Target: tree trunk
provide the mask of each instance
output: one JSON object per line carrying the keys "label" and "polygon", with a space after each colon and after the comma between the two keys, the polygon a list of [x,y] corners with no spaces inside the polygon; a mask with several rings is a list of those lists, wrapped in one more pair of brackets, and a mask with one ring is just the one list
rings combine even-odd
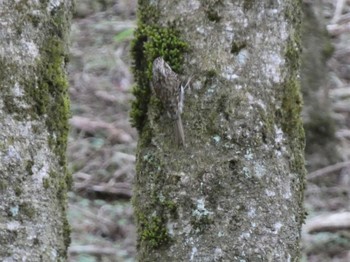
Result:
{"label": "tree trunk", "polygon": [[0,175],[0,215],[1,219],[0,240],[0,261],[65,261],[67,247],[70,241],[69,228],[66,217],[66,193],[69,180],[66,167],[66,147],[68,126],[69,104],[65,66],[67,59],[67,37],[69,33],[72,1],[68,0],[56,1],[2,1],[0,11],[0,89],[0,116],[1,120],[0,131],[0,160],[1,164]]}
{"label": "tree trunk", "polygon": [[[139,2],[139,22],[132,48],[136,86],[133,91],[137,99],[133,102],[132,123],[138,128],[140,135],[137,153],[137,173],[133,199],[138,230],[138,261],[297,261],[300,255],[300,229],[304,218],[303,197],[305,174],[303,153],[304,147],[304,136],[300,115],[302,101],[299,90],[300,18],[301,1],[290,0],[280,1],[197,1],[193,0],[165,1],[140,1]],[[157,56],[162,56],[175,72],[192,79],[190,88],[186,88],[184,110],[182,116],[186,145],[178,147],[175,142],[173,121],[165,111],[167,105],[158,100],[150,90],[152,63]]]}

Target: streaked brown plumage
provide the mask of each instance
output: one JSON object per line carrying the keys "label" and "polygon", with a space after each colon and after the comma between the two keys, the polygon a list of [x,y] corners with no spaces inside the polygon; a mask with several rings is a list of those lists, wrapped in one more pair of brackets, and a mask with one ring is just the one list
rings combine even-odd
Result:
{"label": "streaked brown plumage", "polygon": [[153,77],[152,84],[154,92],[158,99],[160,99],[167,111],[169,117],[174,120],[175,126],[175,138],[179,144],[185,145],[185,141],[182,121],[181,114],[183,109],[184,99],[184,87],[180,78],[171,68],[164,60],[162,57],[159,57],[154,60],[152,69]]}

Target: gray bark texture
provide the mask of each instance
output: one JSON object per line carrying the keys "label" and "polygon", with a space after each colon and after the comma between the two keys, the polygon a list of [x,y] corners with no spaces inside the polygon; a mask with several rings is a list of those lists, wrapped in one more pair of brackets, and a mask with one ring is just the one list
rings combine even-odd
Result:
{"label": "gray bark texture", "polygon": [[56,0],[38,1],[30,0],[28,1],[0,1],[0,122],[0,246],[0,261],[66,261],[66,248],[70,243],[68,223],[66,217],[66,193],[70,178],[67,174],[65,153],[67,138],[69,110],[69,101],[67,93],[68,84],[66,79],[65,64],[67,60],[67,37],[69,32],[72,6],[72,0]]}
{"label": "gray bark texture", "polygon": [[[302,103],[299,87],[299,66],[301,1],[292,0],[278,1],[179,0],[149,1],[139,1],[139,22],[132,50],[134,57],[134,72],[137,85],[134,90],[137,100],[133,103],[132,122],[139,130],[140,136],[137,153],[137,172],[133,200],[138,230],[138,261],[298,261],[300,254],[300,229],[304,219],[303,198],[305,174],[303,153],[304,147],[304,135],[300,115]],[[185,146],[176,147],[172,121],[167,115],[161,102],[157,100],[149,89],[150,65],[156,56],[162,56],[177,73],[192,79],[190,88],[186,89],[182,118],[186,142]],[[182,49],[182,40],[188,45]]]}

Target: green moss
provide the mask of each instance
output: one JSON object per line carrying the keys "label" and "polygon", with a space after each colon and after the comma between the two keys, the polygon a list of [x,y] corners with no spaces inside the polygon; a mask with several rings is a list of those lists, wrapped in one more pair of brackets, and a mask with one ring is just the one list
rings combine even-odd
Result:
{"label": "green moss", "polygon": [[284,93],[282,105],[283,109],[284,116],[283,117],[284,121],[282,123],[282,127],[284,132],[288,134],[292,137],[295,137],[295,133],[298,128],[301,128],[301,123],[300,114],[302,106],[302,100],[301,95],[299,91],[299,83],[297,79],[293,78],[284,84],[284,88],[285,92]]}
{"label": "green moss", "polygon": [[14,190],[15,190],[15,193],[17,197],[21,195],[22,193],[22,188],[20,186],[16,186]]}
{"label": "green moss", "polygon": [[[63,231],[64,243],[66,247],[70,247],[69,246],[71,242],[71,238],[70,237],[71,233],[71,229],[70,225],[68,221],[68,219],[64,218],[63,221]],[[66,253],[62,254],[61,253],[62,257],[64,257],[66,256]]]}
{"label": "green moss", "polygon": [[48,178],[44,178],[43,181],[43,185],[44,189],[48,189],[50,187],[50,183]]}
{"label": "green moss", "polygon": [[216,10],[209,8],[211,9],[206,10],[206,14],[209,20],[209,21],[216,22],[220,22],[221,18]]}
{"label": "green moss", "polygon": [[[289,144],[292,154],[290,166],[292,172],[298,175],[295,185],[297,187],[296,192],[298,192],[298,203],[302,206],[304,196],[305,184],[305,178],[306,174],[305,169],[304,154],[305,140],[305,136],[301,118],[300,116],[302,108],[302,99],[300,91],[299,72],[300,64],[301,42],[300,38],[301,30],[301,1],[288,0],[288,7],[286,10],[286,17],[291,22],[294,27],[294,32],[287,41],[285,52],[286,64],[288,72],[288,76],[283,85],[282,109],[280,113],[282,129],[289,138]],[[302,224],[304,219],[304,209],[301,207],[297,220]]]}
{"label": "green moss", "polygon": [[213,70],[209,70],[204,73],[207,79],[208,78],[214,78],[218,76],[218,72],[216,70],[212,69]]}
{"label": "green moss", "polygon": [[177,219],[178,218],[177,207],[176,203],[174,201],[170,200],[165,200],[167,201],[163,201],[163,203],[162,203],[165,208],[170,214],[173,219]]}
{"label": "green moss", "polygon": [[[166,224],[169,219],[176,219],[178,216],[176,203],[168,196],[166,187],[167,183],[167,177],[164,172],[165,168],[161,161],[161,158],[154,152],[146,153],[144,152],[142,161],[138,161],[136,167],[137,172],[136,187],[141,184],[145,186],[136,190],[134,191],[142,195],[137,196],[136,194],[133,199],[134,211],[137,220],[139,241],[149,249],[159,248],[164,245],[168,244],[171,240],[171,238],[168,234]],[[142,202],[142,198],[147,195],[149,199],[146,205]],[[144,183],[144,179],[148,181]]]}
{"label": "green moss", "polygon": [[192,216],[192,218],[190,222],[194,230],[195,229],[197,231],[202,232],[207,229],[208,229],[208,227],[214,223],[213,219],[210,218],[209,215],[202,215],[200,216]]}
{"label": "green moss", "polygon": [[28,160],[26,166],[26,168],[27,174],[31,176],[32,174],[33,176],[32,166],[33,168],[34,162],[33,160]]}
{"label": "green moss", "polygon": [[297,75],[300,67],[300,54],[301,50],[300,43],[300,34],[293,34],[287,42],[286,50],[285,55],[287,61],[287,65],[290,71],[289,77],[284,84],[283,89],[284,93],[283,94],[282,106],[284,115],[282,125],[283,131],[287,133],[291,138],[296,137],[300,137],[304,138],[303,130],[300,115],[302,108],[302,99],[300,91],[300,86],[299,79]]}
{"label": "green moss", "polygon": [[8,188],[8,182],[7,181],[2,179],[1,181],[0,179],[0,191],[4,191],[5,190]]}
{"label": "green moss", "polygon": [[164,222],[161,217],[155,216],[150,217],[152,218],[148,218],[142,215],[138,217],[138,219],[139,225],[142,229],[140,233],[140,237],[141,241],[146,241],[147,245],[151,248],[158,248],[162,245],[169,243],[170,239],[170,238],[164,225]]}
{"label": "green moss", "polygon": [[36,213],[36,212],[33,206],[29,203],[23,203],[19,205],[19,211],[22,215],[23,214],[29,218],[32,219],[35,217]]}
{"label": "green moss", "polygon": [[245,11],[250,10],[253,6],[255,1],[253,0],[244,0],[243,5],[243,7]]}
{"label": "green moss", "polygon": [[240,51],[246,47],[246,43],[244,42],[236,42],[236,41],[232,43],[231,48],[231,53],[237,55]]}
{"label": "green moss", "polygon": [[138,3],[138,9],[137,16],[139,21],[138,21],[140,25],[143,24],[155,24],[159,20],[159,16],[160,14],[156,6],[156,5],[149,4],[149,0],[139,0]]}
{"label": "green moss", "polygon": [[41,20],[40,17],[34,14],[29,14],[26,16],[28,16],[27,18],[30,22],[31,20],[32,25],[36,28],[40,25]]}
{"label": "green moss", "polygon": [[[40,77],[31,83],[24,83],[26,87],[25,91],[28,101],[32,106],[32,119],[41,119],[45,117],[45,121],[46,127],[49,133],[49,146],[56,155],[60,169],[58,175],[54,172],[50,172],[50,177],[43,181],[45,188],[52,188],[56,194],[57,200],[62,212],[63,228],[63,236],[67,248],[70,242],[70,232],[68,222],[66,216],[66,208],[67,202],[66,195],[68,184],[71,179],[70,175],[67,171],[66,162],[66,151],[68,131],[69,128],[68,121],[70,114],[68,90],[68,83],[65,70],[68,55],[66,41],[69,35],[70,19],[70,15],[63,8],[54,8],[51,13],[51,19],[42,24],[46,31],[47,36],[46,41],[40,46],[40,60],[37,61],[37,70],[36,75]],[[65,250],[61,250],[62,254],[59,255],[65,256]]]}

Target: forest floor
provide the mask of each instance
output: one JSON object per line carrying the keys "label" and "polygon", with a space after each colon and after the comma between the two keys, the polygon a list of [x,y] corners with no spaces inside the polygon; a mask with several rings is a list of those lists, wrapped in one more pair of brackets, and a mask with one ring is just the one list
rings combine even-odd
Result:
{"label": "forest floor", "polygon": [[[72,27],[71,40],[71,59],[69,67],[71,106],[70,133],[68,149],[69,168],[73,175],[74,185],[69,195],[69,220],[72,227],[72,241],[69,251],[69,262],[128,262],[135,261],[136,251],[136,233],[130,200],[132,195],[132,183],[135,173],[135,153],[137,141],[137,131],[130,126],[129,119],[130,102],[133,98],[131,91],[133,81],[130,69],[131,62],[129,50],[133,31],[136,26],[136,0],[77,0],[77,10]],[[330,171],[322,171],[320,180],[309,182],[306,194],[306,207],[310,215],[303,233],[304,261],[350,261],[350,232],[346,228],[318,231],[314,234],[309,234],[310,228],[321,227],[316,220],[321,215],[336,215],[336,225],[341,221],[350,223],[350,216],[346,217],[350,208],[350,163],[346,162],[350,159],[350,49],[350,32],[335,35],[333,40],[336,50],[333,56],[334,61],[341,64],[343,69],[333,70],[334,88],[330,91],[332,106],[343,164]],[[323,0],[327,6],[325,16],[332,19],[338,1]],[[347,80],[342,74],[341,70],[349,72]],[[327,182],[330,175],[334,178]],[[329,221],[324,216],[322,221]],[[343,7],[344,12],[350,12]]]}

